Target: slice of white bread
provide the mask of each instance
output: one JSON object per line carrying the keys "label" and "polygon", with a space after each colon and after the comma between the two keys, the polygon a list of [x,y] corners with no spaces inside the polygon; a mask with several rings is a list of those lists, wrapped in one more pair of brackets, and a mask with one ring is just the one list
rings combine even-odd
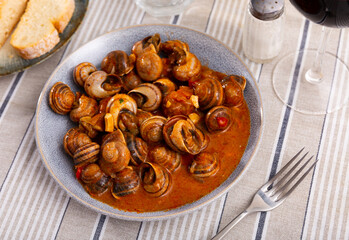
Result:
{"label": "slice of white bread", "polygon": [[73,14],[75,7],[75,0],[30,0],[27,5],[27,7],[16,28],[11,37],[10,43],[24,59],[32,59],[40,56],[50,51],[60,40],[58,34],[63,32]]}
{"label": "slice of white bread", "polygon": [[24,11],[26,7],[27,3],[28,0],[0,0],[0,46],[1,48],[18,22]]}

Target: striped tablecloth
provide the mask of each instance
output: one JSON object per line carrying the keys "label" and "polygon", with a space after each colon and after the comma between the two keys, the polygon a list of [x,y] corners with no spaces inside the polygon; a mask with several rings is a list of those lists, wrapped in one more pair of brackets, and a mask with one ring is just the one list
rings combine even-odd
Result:
{"label": "striped tablecloth", "polygon": [[[130,0],[91,0],[87,13],[82,25],[68,44],[64,48],[42,63],[22,72],[0,78],[0,235],[0,239],[209,239],[247,206],[251,198],[258,188],[299,149],[304,146],[320,160],[313,174],[309,175],[283,205],[271,212],[249,215],[230,232],[226,239],[349,239],[349,155],[348,151],[349,131],[349,114],[348,107],[332,114],[316,116],[307,115],[296,112],[282,104],[274,93],[271,80],[273,68],[279,59],[266,64],[257,64],[249,61],[243,57],[241,42],[247,0],[197,0],[182,14],[170,17],[154,18],[140,9]],[[264,109],[264,131],[259,148],[254,157],[253,161],[239,182],[228,193],[201,209],[190,214],[164,221],[134,222],[115,219],[102,215],[87,208],[68,196],[49,175],[41,161],[34,139],[34,120],[36,105],[41,89],[52,72],[64,58],[86,42],[104,33],[121,27],[146,23],[161,23],[183,25],[208,34],[224,42],[242,57],[256,78],[261,92]],[[321,28],[302,17],[290,4],[286,1],[286,14],[285,39],[280,57],[300,48],[306,48],[317,43]],[[349,31],[337,29],[332,32],[328,50],[349,64]],[[296,68],[302,65],[302,57],[294,60]]]}

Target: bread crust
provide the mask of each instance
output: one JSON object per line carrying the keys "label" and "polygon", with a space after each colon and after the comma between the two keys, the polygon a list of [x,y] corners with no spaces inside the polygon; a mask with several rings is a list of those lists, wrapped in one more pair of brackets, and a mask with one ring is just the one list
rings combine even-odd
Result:
{"label": "bread crust", "polygon": [[44,37],[33,43],[28,43],[24,44],[20,41],[18,39],[21,34],[18,29],[23,19],[23,24],[25,27],[25,23],[28,19],[28,17],[24,17],[28,11],[26,10],[13,34],[12,34],[10,43],[17,51],[22,58],[27,59],[31,59],[36,58],[48,52],[53,49],[56,44],[60,42],[59,33],[63,32],[70,20],[72,16],[75,9],[75,0],[69,0],[68,4],[64,11],[61,15],[56,17],[56,19],[45,19],[45,21],[48,21],[51,26],[46,34],[44,34]]}
{"label": "bread crust", "polygon": [[24,47],[14,47],[18,52],[22,58],[27,59],[31,59],[36,58],[50,51],[60,40],[58,33],[58,32],[55,28],[51,33],[32,46]]}

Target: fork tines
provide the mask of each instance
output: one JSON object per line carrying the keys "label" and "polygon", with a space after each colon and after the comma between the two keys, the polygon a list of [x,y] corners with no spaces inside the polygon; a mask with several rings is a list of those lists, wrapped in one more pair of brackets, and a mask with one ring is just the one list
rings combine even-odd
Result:
{"label": "fork tines", "polygon": [[[275,201],[279,201],[285,199],[288,195],[292,193],[293,191],[306,176],[314,167],[317,161],[317,159],[310,167],[306,168],[309,163],[312,160],[313,156],[306,160],[306,162],[296,171],[297,167],[302,163],[308,154],[308,152],[303,155],[294,165],[294,163],[298,158],[301,153],[304,149],[304,146],[280,171],[264,185],[260,188],[270,197],[274,199]],[[292,168],[286,172],[286,170],[293,164]],[[297,179],[299,180],[295,181],[302,172],[305,172]]]}

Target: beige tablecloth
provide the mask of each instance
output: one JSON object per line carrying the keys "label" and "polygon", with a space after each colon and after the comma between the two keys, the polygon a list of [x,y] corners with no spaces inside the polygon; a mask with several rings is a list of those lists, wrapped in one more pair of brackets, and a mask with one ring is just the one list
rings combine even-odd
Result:
{"label": "beige tablecloth", "polygon": [[[279,58],[265,64],[257,64],[249,61],[243,57],[241,42],[247,0],[197,0],[182,14],[170,17],[155,18],[145,13],[130,0],[91,0],[85,19],[69,44],[42,63],[22,72],[0,78],[0,235],[0,239],[209,239],[247,206],[254,193],[269,177],[271,172],[283,165],[303,146],[319,159],[316,169],[286,201],[283,205],[271,212],[248,215],[227,235],[226,239],[349,239],[349,154],[347,149],[349,137],[349,114],[348,107],[331,114],[316,116],[301,114],[283,105],[274,92],[272,85],[272,71]],[[224,42],[242,57],[257,80],[262,97],[264,116],[264,130],[260,144],[251,164],[238,183],[226,194],[199,210],[187,215],[163,221],[135,222],[116,219],[100,214],[80,204],[68,196],[50,176],[41,161],[34,138],[34,119],[37,100],[43,86],[60,61],[83,44],[104,33],[121,27],[146,23],[161,23],[182,25],[208,34]],[[287,0],[286,7],[285,39],[280,57],[300,48],[302,42],[306,47],[317,43],[321,28],[302,17]],[[342,57],[345,62],[349,63],[349,30],[334,29],[328,47],[329,51]]]}

